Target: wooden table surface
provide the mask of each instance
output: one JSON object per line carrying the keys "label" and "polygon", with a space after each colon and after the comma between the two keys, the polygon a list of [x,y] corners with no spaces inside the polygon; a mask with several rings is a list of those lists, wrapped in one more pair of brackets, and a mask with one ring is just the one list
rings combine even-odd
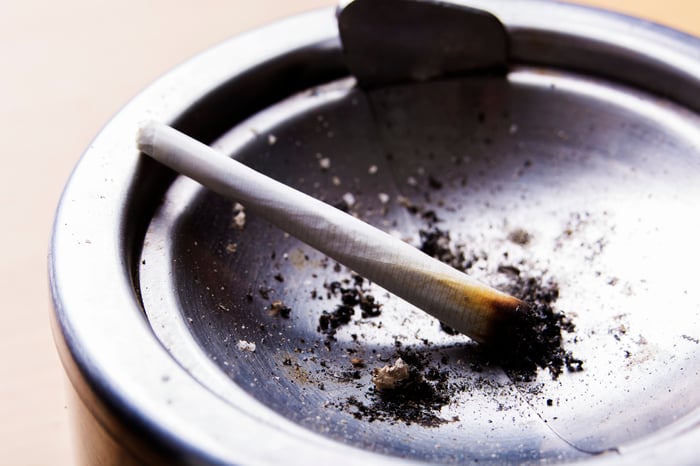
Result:
{"label": "wooden table surface", "polygon": [[[0,185],[3,226],[0,232],[2,251],[0,270],[4,300],[0,330],[0,363],[4,373],[0,388],[0,450],[5,458],[0,464],[17,465],[73,465],[63,372],[53,344],[48,318],[50,307],[46,269],[46,257],[53,212],[72,168],[91,139],[125,102],[165,71],[194,54],[237,33],[301,11],[336,4],[329,0],[227,0],[201,0],[197,2],[66,0],[57,3],[38,0],[6,0],[0,3],[0,156],[3,179]],[[579,0],[587,4],[613,9],[651,20],[700,36],[700,0]]]}

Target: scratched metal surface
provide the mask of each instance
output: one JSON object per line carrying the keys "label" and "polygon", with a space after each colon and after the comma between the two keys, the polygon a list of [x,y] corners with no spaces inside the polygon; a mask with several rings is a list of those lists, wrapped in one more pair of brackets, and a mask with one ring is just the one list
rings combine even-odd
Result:
{"label": "scratched metal surface", "polygon": [[[395,86],[369,92],[357,90],[350,79],[306,92],[263,111],[225,134],[214,146],[276,179],[332,203],[353,198],[352,213],[415,244],[427,220],[405,208],[409,204],[435,213],[453,240],[475,259],[470,273],[498,287],[508,281],[503,266],[517,267],[521,273],[557,281],[561,293],[554,306],[574,318],[577,332],[567,335],[566,348],[585,361],[584,372],[564,373],[556,380],[542,370],[534,381],[513,383],[499,367],[476,368],[476,347],[465,337],[447,335],[431,317],[375,287],[372,292],[383,305],[380,317],[362,318],[359,313],[330,340],[319,329],[319,316],[340,303],[323,285],[350,277],[349,272],[249,213],[242,229],[235,225],[236,206],[184,179],[176,179],[152,220],[146,236],[139,273],[142,298],[153,331],[183,367],[221,397],[271,420],[280,415],[305,429],[364,450],[405,458],[442,463],[574,461],[605,451],[623,452],[652,435],[670,435],[697,421],[700,321],[700,297],[694,283],[700,251],[694,240],[700,225],[700,118],[670,102],[627,88],[577,75],[515,67],[506,77],[452,79],[417,85]],[[423,356],[427,364],[447,373],[449,402],[433,413],[445,423],[430,427],[396,417],[368,419],[346,402],[351,397],[371,405],[370,374],[408,348]],[[288,319],[268,312],[276,299],[292,308]],[[515,230],[531,235],[526,245],[508,239]],[[255,343],[255,352],[247,351],[238,342]],[[365,367],[353,367],[350,358],[362,358]]]}

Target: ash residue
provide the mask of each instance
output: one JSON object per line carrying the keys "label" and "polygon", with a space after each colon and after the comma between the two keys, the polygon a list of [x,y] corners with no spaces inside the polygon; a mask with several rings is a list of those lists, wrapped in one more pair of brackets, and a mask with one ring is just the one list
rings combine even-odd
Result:
{"label": "ash residue", "polygon": [[393,423],[400,422],[407,425],[416,424],[425,427],[435,427],[457,419],[446,420],[439,416],[440,409],[450,402],[450,390],[448,384],[448,373],[431,366],[424,356],[411,351],[399,351],[399,355],[401,359],[405,360],[408,367],[408,377],[398,383],[395,388],[382,390],[373,387],[369,389],[366,395],[367,402],[363,402],[355,397],[349,397],[345,402],[341,403],[341,407],[352,414],[355,418],[372,422],[377,420]]}
{"label": "ash residue", "polygon": [[346,279],[342,281],[335,281],[325,284],[328,299],[339,299],[340,302],[333,311],[323,311],[319,318],[318,331],[327,335],[332,338],[335,334],[338,328],[349,323],[354,315],[357,307],[360,309],[362,318],[376,317],[381,314],[381,304],[376,301],[369,288],[365,286],[365,279],[354,273],[351,279]]}
{"label": "ash residue", "polygon": [[532,238],[530,233],[525,230],[521,228],[517,228],[513,230],[508,234],[508,240],[514,243],[522,246],[526,245],[530,242]]}
{"label": "ash residue", "polygon": [[530,381],[535,378],[538,368],[548,369],[554,379],[558,378],[565,368],[572,372],[583,371],[583,361],[574,357],[571,353],[563,348],[563,332],[574,333],[575,327],[571,320],[562,313],[555,310],[553,305],[559,295],[559,288],[557,283],[551,280],[545,282],[540,278],[521,276],[519,272],[514,275],[509,269],[508,274],[511,279],[504,291],[528,303],[529,309],[523,316],[520,324],[501,341],[485,349],[484,356],[502,366],[514,381]]}
{"label": "ash residue", "polygon": [[331,336],[335,334],[337,328],[350,322],[355,311],[353,307],[345,305],[339,305],[331,312],[324,310],[319,318],[318,330]]}
{"label": "ash residue", "polygon": [[[535,378],[538,368],[547,369],[555,380],[563,371],[564,367],[573,372],[583,370],[583,361],[574,357],[569,351],[564,350],[562,332],[572,333],[575,329],[574,324],[562,313],[555,310],[553,306],[559,295],[559,287],[555,281],[523,275],[520,268],[507,264],[500,264],[496,270],[507,281],[501,290],[516,297],[529,304],[530,308],[517,327],[507,333],[506,337],[490,347],[484,349],[481,364],[497,363],[503,367],[513,380],[529,381]],[[420,230],[420,249],[427,254],[463,272],[470,268],[471,262],[466,260],[463,248],[454,244],[448,231],[433,227],[430,230]],[[523,247],[529,243],[531,236],[526,230],[519,228],[508,234],[508,240]],[[441,323],[441,329],[452,336],[456,333],[453,329]]]}
{"label": "ash residue", "polygon": [[426,254],[443,262],[462,272],[466,271],[466,261],[464,253],[461,247],[456,246],[452,243],[449,232],[435,227],[428,230],[419,230],[420,241],[420,245],[419,249]]}
{"label": "ash residue", "polygon": [[[484,371],[490,366],[500,366],[514,382],[529,382],[534,380],[540,370],[548,370],[554,380],[566,370],[581,371],[584,363],[563,348],[564,334],[574,332],[575,327],[571,321],[554,307],[559,295],[558,283],[542,274],[533,266],[522,260],[513,263],[505,262],[493,269],[488,266],[488,258],[485,252],[476,254],[454,239],[448,229],[434,226],[441,220],[430,209],[416,208],[415,214],[420,216],[426,224],[419,232],[420,250],[465,273],[471,269],[487,275],[481,278],[487,282],[498,283],[499,288],[529,304],[530,308],[515,331],[506,332],[507,337],[498,344],[489,346],[468,344],[464,356],[474,372]],[[487,389],[488,385],[470,385],[457,368],[442,368],[439,360],[427,355],[435,351],[423,354],[402,347],[406,342],[400,337],[395,337],[393,358],[400,358],[409,365],[408,376],[399,380],[394,388],[368,381],[356,388],[365,387],[364,392],[334,403],[335,407],[349,413],[357,419],[429,427],[436,427],[459,419],[444,417],[445,409],[461,393],[469,389]],[[369,292],[368,282],[353,274],[351,278],[325,284],[326,297],[336,303],[334,311],[324,311],[319,318],[318,331],[327,335],[326,345],[330,345],[338,329],[354,320],[359,308],[363,318],[380,315],[381,307]],[[505,234],[503,238],[515,247],[528,247],[532,237],[526,230],[519,228]],[[361,359],[363,365],[352,363],[356,377],[351,381],[355,383],[382,367],[373,364],[365,368]],[[441,325],[444,332],[455,336],[454,330]],[[478,381],[488,380],[474,375]],[[354,344],[358,344],[358,339],[353,335]],[[508,255],[503,253],[503,258],[508,261]]]}
{"label": "ash residue", "polygon": [[[429,356],[417,353],[413,350],[402,348],[402,340],[396,339],[394,357],[404,361],[408,369],[407,377],[401,377],[393,388],[381,388],[382,384],[375,384],[368,387],[362,399],[356,395],[333,404],[338,408],[350,413],[356,418],[370,422],[377,421],[392,423],[416,424],[425,427],[435,427],[457,419],[446,420],[439,416],[441,408],[449,403],[456,389],[448,386],[448,371],[440,369]],[[359,309],[362,318],[373,318],[381,315],[381,305],[371,293],[370,283],[354,273],[352,277],[324,284],[327,299],[337,303],[333,311],[323,311],[320,316],[317,330],[327,336],[326,345],[330,345],[338,329],[352,322]],[[349,359],[354,369],[352,379],[348,378],[347,382],[356,382],[362,377],[359,368],[369,372],[364,359],[354,356]],[[380,370],[380,367],[374,367],[372,371]]]}
{"label": "ash residue", "polygon": [[271,303],[269,310],[269,315],[276,317],[278,316],[283,318],[288,319],[292,310],[291,308],[285,305],[283,301],[279,300],[276,300]]}

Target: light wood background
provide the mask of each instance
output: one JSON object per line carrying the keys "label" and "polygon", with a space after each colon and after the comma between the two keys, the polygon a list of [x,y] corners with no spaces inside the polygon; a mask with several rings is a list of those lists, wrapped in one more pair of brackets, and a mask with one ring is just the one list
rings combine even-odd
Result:
{"label": "light wood background", "polygon": [[[56,3],[39,0],[0,0],[0,190],[2,227],[0,231],[0,285],[5,303],[0,310],[0,366],[2,370],[0,389],[0,465],[73,465],[62,369],[56,354],[48,322],[49,304],[46,265],[46,256],[53,213],[63,186],[74,164],[95,134],[124,103],[161,74],[188,57],[239,32],[304,10],[336,4],[330,0],[203,0],[195,1],[149,0],[64,0]],[[613,9],[648,19],[700,36],[700,0],[579,0],[584,3]]]}

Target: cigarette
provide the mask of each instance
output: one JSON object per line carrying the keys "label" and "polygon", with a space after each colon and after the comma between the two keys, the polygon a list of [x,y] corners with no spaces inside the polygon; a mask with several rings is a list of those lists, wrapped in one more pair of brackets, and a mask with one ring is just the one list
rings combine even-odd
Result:
{"label": "cigarette", "polygon": [[362,276],[435,317],[447,325],[482,344],[491,344],[510,339],[518,335],[529,307],[523,301],[485,285],[465,274],[431,257],[414,247],[338,209],[262,174],[192,138],[162,123],[148,122],[140,128],[136,142],[140,151],[179,173],[191,178],[213,191],[239,202],[251,211]]}

